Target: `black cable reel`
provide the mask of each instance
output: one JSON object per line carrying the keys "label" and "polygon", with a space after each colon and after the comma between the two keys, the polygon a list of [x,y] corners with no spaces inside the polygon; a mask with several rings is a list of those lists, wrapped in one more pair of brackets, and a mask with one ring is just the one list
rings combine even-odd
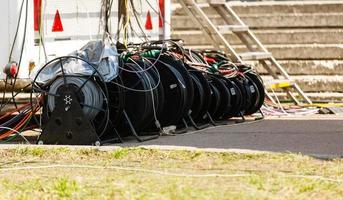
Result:
{"label": "black cable reel", "polygon": [[[164,99],[162,85],[160,84],[160,80],[159,75],[155,69],[151,67],[148,63],[141,60],[133,60],[130,62],[121,62],[121,67],[119,76],[121,77],[123,83],[122,87],[124,92],[123,94],[125,98],[125,110],[132,124],[136,131],[141,131],[147,128],[147,127],[151,127],[154,122],[154,118],[158,116],[162,108]],[[131,130],[127,130],[130,128],[128,123],[126,119],[122,119],[122,123],[118,126],[122,136],[127,136]]]}
{"label": "black cable reel", "polygon": [[[109,84],[105,82],[103,75],[99,72],[96,66],[81,58],[73,56],[66,56],[57,58],[49,62],[40,69],[33,80],[30,100],[33,112],[38,107],[42,105],[42,109],[38,110],[33,116],[36,121],[42,128],[42,132],[38,140],[38,144],[62,144],[85,145],[101,145],[101,139],[108,130],[109,124],[115,124],[121,113],[121,101],[111,102],[111,108],[109,105],[109,100],[114,98],[109,96],[108,87]],[[71,66],[76,63],[80,63],[87,66],[92,71],[87,75],[81,75],[69,72]],[[51,74],[50,77],[45,75]]]}

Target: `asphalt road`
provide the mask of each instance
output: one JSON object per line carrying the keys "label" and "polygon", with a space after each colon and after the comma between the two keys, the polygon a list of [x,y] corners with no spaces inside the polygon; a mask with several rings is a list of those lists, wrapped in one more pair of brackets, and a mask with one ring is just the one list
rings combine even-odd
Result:
{"label": "asphalt road", "polygon": [[155,140],[139,143],[133,140],[128,141],[122,145],[125,146],[154,145],[166,145],[191,147],[210,148],[237,149],[242,149],[257,150],[279,152],[291,152],[326,157],[343,157],[343,119],[329,120],[322,119],[308,120],[293,120],[285,119],[283,120],[264,120],[257,122],[234,125],[213,127],[192,133],[174,136],[163,136]]}

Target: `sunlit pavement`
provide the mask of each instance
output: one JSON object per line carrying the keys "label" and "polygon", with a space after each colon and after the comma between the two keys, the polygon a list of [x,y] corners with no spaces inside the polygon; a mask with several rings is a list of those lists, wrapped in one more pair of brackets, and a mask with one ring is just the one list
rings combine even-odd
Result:
{"label": "sunlit pavement", "polygon": [[120,146],[158,145],[167,145],[189,147],[208,148],[231,149],[243,149],[278,152],[289,152],[300,153],[322,157],[343,157],[343,116],[325,115],[312,115],[314,116],[284,117],[269,117],[264,120],[224,126],[211,127],[203,130],[175,136],[163,136],[155,140],[139,143],[134,140],[127,141]]}

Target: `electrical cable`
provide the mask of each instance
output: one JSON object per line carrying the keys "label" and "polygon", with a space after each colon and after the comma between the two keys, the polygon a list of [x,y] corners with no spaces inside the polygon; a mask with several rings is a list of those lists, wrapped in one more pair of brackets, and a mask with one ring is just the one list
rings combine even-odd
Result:
{"label": "electrical cable", "polygon": [[[135,4],[134,6],[133,0],[130,0],[130,4],[132,8],[133,12],[135,18],[139,28],[145,40],[145,41],[149,41],[148,37],[143,29],[142,25],[141,20],[139,20],[138,14],[139,14],[136,9]],[[142,4],[141,5],[142,7]]]}
{"label": "electrical cable", "polygon": [[20,70],[23,54],[25,45],[26,37],[27,28],[28,14],[28,0],[26,0],[25,15],[24,32],[23,38],[22,42],[21,51],[18,63],[18,73],[15,75],[13,84],[12,85],[11,92],[14,106],[17,107],[17,104],[14,97],[14,90],[18,76]]}
{"label": "electrical cable", "polygon": [[[53,94],[57,94],[61,87],[65,84],[71,85],[79,89],[82,85],[81,91],[79,92],[78,99],[79,102],[85,115],[91,120],[93,120],[100,111],[102,106],[102,102],[104,101],[104,97],[101,93],[101,88],[97,87],[93,82],[94,81],[88,81],[86,82],[87,79],[83,77],[70,76],[66,76],[64,81],[62,77],[57,78],[50,86],[49,93]],[[47,105],[51,113],[54,109],[56,104],[55,97],[53,96],[49,96],[47,101]]]}
{"label": "electrical cable", "polygon": [[[19,91],[14,94],[14,96],[11,96],[15,98],[15,97],[23,92],[32,85],[30,84],[32,83],[29,84],[25,86]],[[2,109],[12,101],[12,98],[11,98],[6,101],[8,102],[2,103],[2,105],[0,107],[0,113]],[[4,92],[4,97],[3,97],[5,100],[5,94]]]}
{"label": "electrical cable", "polygon": [[[151,69],[155,69],[157,71],[156,67],[156,63],[161,61],[159,60],[161,55],[162,55],[162,53],[161,51],[157,58],[154,62],[152,62],[147,59],[143,58],[143,60],[149,62],[150,64],[151,65],[146,68],[144,68],[142,69],[138,63],[132,59],[130,58],[129,60],[133,62],[133,63],[141,68],[141,70],[137,70],[137,71],[126,69],[124,67],[120,67],[118,68],[126,72],[138,74],[139,73],[144,73]],[[147,89],[149,90],[144,90],[132,88],[126,86],[122,84],[117,83],[113,81],[110,83],[112,83],[124,89],[136,92],[150,92],[156,89],[159,85],[161,81],[161,79],[158,73],[157,72],[158,76],[158,81],[154,87]],[[121,64],[125,66],[125,63],[123,63]],[[145,66],[145,63],[144,64]]]}
{"label": "electrical cable", "polygon": [[[158,119],[157,118],[155,102],[155,96],[153,91],[155,90],[150,90],[151,97],[152,103],[153,113],[156,127],[161,131],[159,132],[163,132],[163,130]],[[145,72],[144,75],[147,78],[150,88],[153,88],[150,78],[145,74],[149,72]],[[156,87],[155,87],[156,89],[158,85],[159,87],[160,81],[160,77],[158,74],[159,80],[157,84],[156,82]],[[135,63],[140,69],[142,69],[139,64]]]}
{"label": "electrical cable", "polygon": [[[160,52],[156,59],[156,62],[155,62],[150,66],[147,68],[145,68],[139,71],[139,70],[137,71],[125,69],[123,66],[122,68],[119,64],[119,69],[120,69],[127,72],[134,73],[144,73],[144,72],[149,70],[154,67],[155,67],[155,65],[159,60],[163,53],[161,50]],[[128,59],[133,62],[135,61],[133,59],[129,57]]]}
{"label": "electrical cable", "polygon": [[0,139],[0,143],[3,143],[8,142],[12,140],[18,136],[20,136],[28,143],[26,144],[30,144],[30,143],[26,138],[26,137],[22,135],[22,133],[14,129],[8,127],[0,126],[0,129],[4,129],[12,131],[17,134],[15,134],[15,135],[11,137],[4,141],[1,141]]}

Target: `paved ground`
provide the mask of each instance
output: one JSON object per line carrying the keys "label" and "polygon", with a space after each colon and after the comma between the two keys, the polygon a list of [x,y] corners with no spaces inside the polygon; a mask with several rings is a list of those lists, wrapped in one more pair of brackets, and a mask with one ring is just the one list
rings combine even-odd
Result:
{"label": "paved ground", "polygon": [[208,148],[243,149],[257,150],[279,152],[286,152],[286,151],[326,157],[326,156],[343,157],[343,118],[337,118],[329,119],[331,116],[325,116],[306,119],[294,119],[290,118],[282,119],[269,119],[258,122],[234,125],[214,127],[192,133],[175,136],[163,136],[158,139],[140,143],[133,141],[126,142],[122,146],[157,145],[167,145],[193,147]]}

